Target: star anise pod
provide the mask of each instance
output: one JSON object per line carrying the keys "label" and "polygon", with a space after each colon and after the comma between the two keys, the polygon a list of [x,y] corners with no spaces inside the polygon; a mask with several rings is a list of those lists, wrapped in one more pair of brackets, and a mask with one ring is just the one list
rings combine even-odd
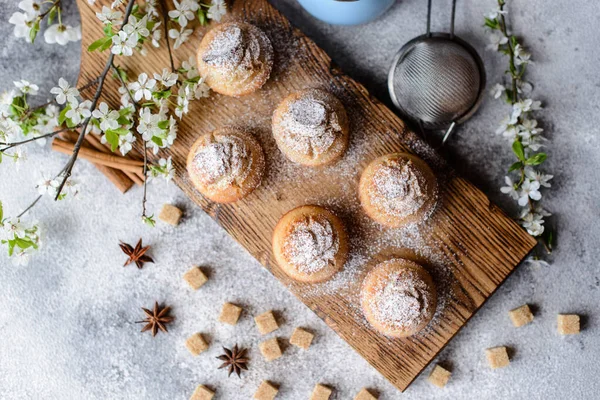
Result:
{"label": "star anise pod", "polygon": [[247,349],[243,348],[239,349],[236,343],[232,350],[223,347],[224,354],[216,358],[225,362],[217,368],[220,369],[228,367],[229,377],[234,371],[241,378],[241,370],[248,370],[247,365],[249,360],[246,356]]}
{"label": "star anise pod", "polygon": [[136,323],[146,323],[146,325],[142,328],[141,332],[144,332],[148,330],[152,331],[153,338],[157,333],[159,329],[167,334],[168,331],[166,325],[172,322],[175,318],[168,315],[170,311],[170,307],[160,308],[158,302],[155,301],[154,309],[152,311],[146,308],[141,307],[147,317],[141,321],[136,321]]}
{"label": "star anise pod", "polygon": [[121,241],[119,245],[121,249],[125,254],[129,256],[128,260],[124,264],[125,267],[134,261],[139,270],[143,267],[144,263],[149,262],[154,263],[153,259],[149,256],[145,254],[151,246],[142,247],[142,239],[140,238],[134,249],[131,245],[130,245]]}

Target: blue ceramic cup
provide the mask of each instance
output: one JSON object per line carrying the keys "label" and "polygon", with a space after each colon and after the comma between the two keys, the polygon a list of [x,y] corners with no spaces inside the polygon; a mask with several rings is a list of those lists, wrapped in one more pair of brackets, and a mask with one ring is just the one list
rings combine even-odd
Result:
{"label": "blue ceramic cup", "polygon": [[394,4],[395,0],[297,0],[310,14],[323,21],[331,24],[346,25],[353,25],[365,23],[374,20],[384,13]]}

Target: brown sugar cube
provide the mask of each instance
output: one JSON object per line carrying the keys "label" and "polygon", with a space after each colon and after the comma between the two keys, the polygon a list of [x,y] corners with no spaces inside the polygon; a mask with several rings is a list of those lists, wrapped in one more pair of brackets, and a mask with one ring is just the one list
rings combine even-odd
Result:
{"label": "brown sugar cube", "polygon": [[158,218],[164,222],[174,226],[178,225],[182,215],[182,211],[177,207],[170,204],[164,204],[158,216]]}
{"label": "brown sugar cube", "polygon": [[296,328],[292,334],[290,338],[290,343],[301,348],[305,349],[305,350],[309,348],[314,337],[313,334],[301,328]]}
{"label": "brown sugar cube", "polygon": [[210,400],[214,397],[215,392],[203,385],[199,385],[194,392],[190,398],[190,400]]}
{"label": "brown sugar cube", "polygon": [[363,388],[356,396],[354,399],[355,400],[376,400],[379,398],[375,396],[365,388]]}
{"label": "brown sugar cube", "polygon": [[270,333],[278,329],[279,327],[271,310],[264,313],[255,317],[254,319],[259,331],[263,335]]}
{"label": "brown sugar cube", "polygon": [[442,388],[446,385],[450,378],[451,372],[438,365],[436,365],[427,379],[431,383],[436,386]]}
{"label": "brown sugar cube", "polygon": [[311,395],[310,400],[328,400],[330,397],[332,393],[332,389],[328,387],[321,384],[317,384],[314,389]]}
{"label": "brown sugar cube", "polygon": [[509,311],[509,315],[512,322],[515,327],[520,327],[525,325],[533,321],[534,317],[528,305],[526,304],[519,307]]}
{"label": "brown sugar cube", "polygon": [[281,357],[282,353],[281,349],[278,342],[277,338],[275,337],[259,344],[259,347],[262,354],[267,361],[271,361]]}
{"label": "brown sugar cube", "polygon": [[227,302],[223,305],[221,313],[219,317],[219,321],[231,325],[236,325],[242,311],[242,308]]}
{"label": "brown sugar cube", "polygon": [[195,266],[189,270],[185,273],[183,277],[186,282],[195,290],[197,290],[206,283],[208,279],[199,267]]}
{"label": "brown sugar cube", "polygon": [[580,319],[579,315],[573,314],[558,314],[557,318],[558,326],[557,324],[558,333],[562,335],[566,335],[579,334],[580,332]]}
{"label": "brown sugar cube", "polygon": [[270,382],[265,380],[261,384],[255,393],[253,398],[257,400],[273,400],[276,396],[278,392],[278,388]]}
{"label": "brown sugar cube", "polygon": [[208,349],[208,344],[200,333],[195,333],[187,339],[185,344],[189,351],[195,356],[196,356]]}
{"label": "brown sugar cube", "polygon": [[488,360],[489,364],[492,369],[502,368],[508,366],[510,362],[506,347],[502,346],[498,347],[486,349],[486,356]]}

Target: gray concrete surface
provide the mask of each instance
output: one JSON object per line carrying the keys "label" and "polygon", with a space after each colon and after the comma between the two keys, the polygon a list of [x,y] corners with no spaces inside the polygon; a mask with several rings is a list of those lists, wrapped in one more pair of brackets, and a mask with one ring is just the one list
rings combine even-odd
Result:
{"label": "gray concrete surface", "polygon": [[[269,274],[173,185],[150,186],[150,208],[156,209],[167,200],[184,207],[187,217],[176,230],[161,224],[151,231],[138,223],[140,188],[122,196],[86,162],[78,162],[75,173],[85,183],[82,200],[55,204],[45,199],[29,214],[46,228],[46,245],[28,267],[14,267],[0,254],[0,399],[186,399],[200,382],[217,387],[220,399],[248,399],[263,378],[281,383],[281,399],[307,399],[314,384],[321,381],[336,388],[335,399],[351,399],[363,385],[380,390],[382,399],[596,399],[600,397],[600,307],[600,249],[599,158],[600,54],[596,33],[600,5],[585,1],[560,2],[510,0],[513,31],[525,37],[536,62],[528,73],[537,97],[548,106],[540,116],[550,140],[548,170],[556,176],[545,205],[557,215],[559,247],[552,256],[552,266],[541,268],[522,265],[436,359],[454,371],[451,381],[443,391],[426,383],[429,367],[402,395]],[[275,0],[273,4],[325,49],[346,72],[364,83],[378,97],[389,103],[385,85],[386,73],[392,54],[406,41],[424,30],[424,1],[402,0],[379,21],[360,27],[329,27],[309,17],[293,0]],[[510,211],[510,203],[499,191],[504,169],[511,159],[506,142],[492,134],[507,108],[487,98],[478,114],[461,129],[448,150],[448,158],[494,200]],[[65,47],[45,45],[41,39],[33,47],[12,37],[12,28],[7,22],[17,2],[2,0],[0,10],[2,45],[0,51],[0,89],[7,89],[15,78],[25,78],[40,84],[47,91],[61,75],[74,82],[79,66],[79,43]],[[67,159],[33,145],[28,147],[29,161],[18,171],[7,165],[0,165],[0,196],[8,214],[15,214],[36,196],[34,185],[43,171],[57,171]],[[316,342],[308,353],[288,347],[283,358],[266,365],[257,349],[259,338],[250,315],[274,308],[285,320],[277,336],[288,337],[294,326],[303,325],[315,330]],[[482,14],[495,5],[493,0],[458,2],[457,33],[474,44],[485,60],[490,84],[498,81],[505,67],[496,54],[484,51],[486,42],[481,25]],[[172,304],[177,320],[168,335],[151,336],[139,333],[140,306],[150,307],[155,299]],[[250,370],[241,381],[216,370],[220,345],[252,345]],[[132,242],[143,236],[157,262],[139,270],[134,267],[122,268],[123,257],[117,245],[119,239]],[[584,316],[582,335],[572,337],[557,336],[555,319],[558,312],[575,312]],[[201,291],[190,292],[180,276],[192,263],[210,266],[211,280]],[[486,365],[483,349],[506,344],[515,350],[510,367],[492,372]],[[223,301],[237,301],[248,309],[236,328],[228,328],[214,322]],[[506,311],[525,302],[535,306],[537,316],[531,325],[518,329],[512,327]],[[182,344],[186,337],[196,331],[206,332],[212,344],[208,353],[193,359]],[[445,30],[450,0],[443,0],[433,20],[433,27]],[[66,0],[67,20],[75,23],[78,17],[72,2]]]}

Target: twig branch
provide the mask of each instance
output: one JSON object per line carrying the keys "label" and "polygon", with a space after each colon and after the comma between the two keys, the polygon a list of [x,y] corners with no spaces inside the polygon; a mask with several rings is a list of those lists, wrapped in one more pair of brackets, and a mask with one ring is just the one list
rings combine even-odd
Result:
{"label": "twig branch", "polygon": [[[64,169],[63,178],[57,190],[55,200],[58,200],[59,197],[63,188],[71,174],[80,149],[82,145],[91,116],[84,120],[81,131],[75,145],[72,155]],[[111,53],[98,80],[98,85],[90,109],[92,113],[95,109],[102,91],[106,76],[112,65],[114,60],[114,54]],[[129,0],[123,22],[125,24],[131,14],[135,0]]]}
{"label": "twig branch", "polygon": [[176,72],[176,68],[175,67],[171,48],[168,33],[168,11],[165,0],[161,0],[161,7],[163,11],[163,21],[165,38],[167,46],[170,62],[172,72]]}
{"label": "twig branch", "polygon": [[21,217],[26,213],[32,208],[36,205],[36,204],[42,197],[42,195],[39,195],[32,203],[17,216],[17,218],[19,218]]}
{"label": "twig branch", "polygon": [[17,142],[0,142],[0,145],[8,146],[0,149],[0,154],[10,149],[18,146],[45,138],[52,137],[58,134],[66,131],[73,130],[81,126],[80,124],[70,128],[65,128],[42,135],[35,137],[29,138],[29,139]]}

